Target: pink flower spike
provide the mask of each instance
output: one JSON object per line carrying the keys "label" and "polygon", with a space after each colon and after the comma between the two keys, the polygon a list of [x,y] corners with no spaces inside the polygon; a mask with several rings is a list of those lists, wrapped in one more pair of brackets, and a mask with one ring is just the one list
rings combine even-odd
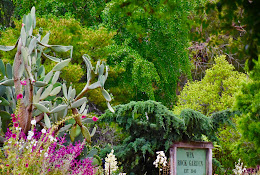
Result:
{"label": "pink flower spike", "polygon": [[14,127],[19,127],[19,124],[18,123],[14,123]]}
{"label": "pink flower spike", "polygon": [[27,85],[26,80],[22,81],[20,81],[21,85],[26,85],[26,83]]}
{"label": "pink flower spike", "polygon": [[16,122],[17,120],[14,116],[12,119],[13,122]]}
{"label": "pink flower spike", "polygon": [[95,123],[98,119],[98,118],[94,116],[92,119]]}
{"label": "pink flower spike", "polygon": [[22,99],[23,97],[23,95],[22,94],[18,94],[17,97],[17,99]]}
{"label": "pink flower spike", "polygon": [[82,118],[86,118],[86,116],[84,115],[82,115]]}
{"label": "pink flower spike", "polygon": [[15,116],[15,114],[11,114],[11,117],[14,118]]}
{"label": "pink flower spike", "polygon": [[15,139],[16,138],[16,134],[12,134],[12,136],[11,137]]}

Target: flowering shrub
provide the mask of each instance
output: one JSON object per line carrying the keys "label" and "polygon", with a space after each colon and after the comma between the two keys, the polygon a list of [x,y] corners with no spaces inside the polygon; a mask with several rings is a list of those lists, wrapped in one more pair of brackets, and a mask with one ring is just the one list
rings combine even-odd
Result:
{"label": "flowering shrub", "polygon": [[156,159],[153,163],[153,166],[154,164],[156,168],[159,168],[159,173],[160,175],[160,171],[164,170],[162,168],[166,166],[167,166],[167,157],[166,157],[164,152],[162,151],[157,151],[156,154],[158,154]]}
{"label": "flowering shrub", "polygon": [[[82,143],[80,142],[76,142],[75,145],[69,144],[68,146],[64,146],[65,140],[65,136],[59,138],[55,137],[55,131],[59,123],[51,128],[47,130],[45,128],[38,132],[34,126],[36,125],[36,121],[34,120],[31,121],[32,126],[27,136],[23,132],[19,126],[19,118],[12,114],[13,123],[13,127],[7,131],[6,136],[6,141],[4,147],[4,154],[1,155],[2,158],[0,164],[1,167],[0,172],[2,174],[58,174],[75,174],[94,175],[95,168],[92,164],[92,160],[88,158],[81,160],[76,159],[81,153],[83,149],[85,144],[85,139]],[[73,116],[65,118],[68,119],[73,118],[71,117]]]}
{"label": "flowering shrub", "polygon": [[118,168],[116,158],[114,154],[114,150],[112,149],[110,153],[109,153],[105,159],[105,173],[106,175],[110,175],[114,173],[113,172],[117,171]]}
{"label": "flowering shrub", "polygon": [[260,175],[260,168],[259,164],[256,168],[249,168],[247,169],[245,165],[243,168],[243,162],[241,162],[241,159],[239,159],[237,164],[235,165],[235,169],[233,169],[234,174],[237,175]]}

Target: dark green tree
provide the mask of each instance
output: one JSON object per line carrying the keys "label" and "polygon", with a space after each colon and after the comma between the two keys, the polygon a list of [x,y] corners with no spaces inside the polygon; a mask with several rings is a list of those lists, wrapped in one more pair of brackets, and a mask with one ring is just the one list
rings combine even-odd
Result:
{"label": "dark green tree", "polygon": [[[207,117],[199,112],[190,109],[186,109],[181,112],[180,115],[175,115],[166,107],[160,103],[151,100],[143,102],[141,101],[135,102],[133,101],[124,105],[119,105],[115,107],[115,114],[108,111],[100,117],[100,121],[111,124],[116,123],[124,137],[121,142],[121,143],[113,147],[116,156],[123,167],[124,172],[143,175],[144,173],[151,175],[159,173],[154,167],[153,162],[156,158],[156,151],[165,151],[167,156],[169,157],[169,149],[173,142],[182,141],[203,141],[203,135],[208,137],[212,141],[217,140],[215,133],[218,128],[224,123],[227,122],[231,123],[230,118],[230,111],[225,111],[215,114],[210,117]],[[105,152],[106,148],[102,151]]]}

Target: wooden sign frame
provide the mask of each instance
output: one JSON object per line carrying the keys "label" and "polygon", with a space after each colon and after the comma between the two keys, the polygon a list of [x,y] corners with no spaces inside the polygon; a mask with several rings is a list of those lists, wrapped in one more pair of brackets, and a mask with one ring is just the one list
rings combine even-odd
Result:
{"label": "wooden sign frame", "polygon": [[196,149],[206,149],[206,175],[212,175],[212,150],[214,147],[212,143],[210,142],[175,142],[170,149],[170,163],[171,161],[170,170],[170,175],[177,175],[176,160],[177,162],[177,148],[181,148]]}

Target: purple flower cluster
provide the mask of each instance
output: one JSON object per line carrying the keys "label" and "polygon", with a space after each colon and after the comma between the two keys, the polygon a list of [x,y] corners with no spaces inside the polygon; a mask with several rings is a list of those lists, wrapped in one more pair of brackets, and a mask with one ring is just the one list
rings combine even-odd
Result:
{"label": "purple flower cluster", "polygon": [[250,174],[254,174],[260,172],[260,165],[256,165],[258,166],[255,168],[248,168],[243,172]]}
{"label": "purple flower cluster", "polygon": [[[45,166],[41,168],[43,172],[49,172],[49,173],[58,171],[63,172],[66,170],[66,173],[72,174],[76,174],[93,175],[95,169],[92,164],[92,159],[86,158],[83,160],[78,160],[77,158],[81,153],[84,148],[85,140],[81,143],[80,141],[75,143],[75,147],[71,143],[67,146],[62,145],[66,142],[65,138],[65,134],[63,137],[55,139],[57,141],[54,141],[54,134],[49,135],[50,130],[44,132],[38,132],[34,127],[33,131],[28,131],[33,133],[31,138],[29,139],[23,131],[20,131],[19,140],[23,140],[29,143],[30,142],[34,141],[32,147],[31,147],[34,152],[38,143],[41,142],[45,143],[49,141],[52,142],[45,153],[43,152],[42,155],[44,158]],[[6,134],[6,139],[14,138],[14,135],[8,127]],[[39,151],[41,152],[45,150],[42,146]],[[25,165],[26,168],[30,165]],[[44,134],[42,138],[42,134]]]}
{"label": "purple flower cluster", "polygon": [[51,166],[50,165],[51,168],[47,170],[49,171],[53,171],[56,169],[60,169],[62,172],[62,169],[67,168],[69,169],[70,174],[78,174],[93,175],[94,173],[94,169],[92,165],[92,160],[86,158],[83,160],[78,160],[76,159],[80,154],[84,148],[85,142],[84,140],[81,144],[80,141],[75,143],[74,147],[71,143],[67,146],[63,146],[57,149],[59,143],[59,146],[63,144],[65,140],[65,138],[63,137],[58,139],[58,143],[56,142],[52,143],[50,147],[49,148],[48,155],[51,155],[46,158]]}

